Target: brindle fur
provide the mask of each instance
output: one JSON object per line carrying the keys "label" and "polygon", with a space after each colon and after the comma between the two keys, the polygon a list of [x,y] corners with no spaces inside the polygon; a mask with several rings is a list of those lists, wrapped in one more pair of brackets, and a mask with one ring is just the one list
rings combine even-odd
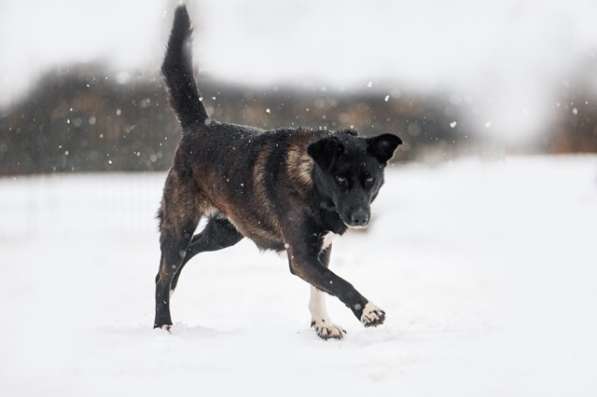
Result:
{"label": "brindle fur", "polygon": [[[156,313],[154,326],[169,329],[172,323],[169,306],[171,292],[176,286],[183,266],[197,253],[217,250],[233,245],[245,237],[249,238],[262,250],[288,251],[290,271],[319,289],[337,297],[348,306],[359,320],[368,301],[350,284],[328,269],[329,251],[321,257],[323,236],[329,231],[342,235],[347,227],[314,183],[315,163],[307,148],[315,142],[334,136],[345,140],[356,139],[354,131],[331,132],[326,130],[296,129],[280,129],[271,131],[209,120],[202,104],[193,77],[190,56],[184,52],[191,32],[189,19],[185,6],[180,6],[177,10],[162,70],[171,94],[171,103],[181,123],[183,134],[166,180],[159,215],[161,258],[156,283]],[[198,234],[194,236],[195,229],[203,216],[209,218],[206,227]],[[384,322],[382,314],[378,323]]]}

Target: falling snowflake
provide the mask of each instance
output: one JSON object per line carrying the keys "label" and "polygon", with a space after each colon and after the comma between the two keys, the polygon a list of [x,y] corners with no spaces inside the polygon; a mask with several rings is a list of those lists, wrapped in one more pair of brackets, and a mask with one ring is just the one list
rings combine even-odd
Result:
{"label": "falling snowflake", "polygon": [[388,102],[390,98],[390,95],[386,95],[384,99],[385,102]]}
{"label": "falling snowflake", "polygon": [[270,108],[266,108],[265,111],[267,114],[270,114],[271,112]]}
{"label": "falling snowflake", "polygon": [[450,128],[455,128],[457,126],[457,122],[455,121],[453,121],[449,124]]}

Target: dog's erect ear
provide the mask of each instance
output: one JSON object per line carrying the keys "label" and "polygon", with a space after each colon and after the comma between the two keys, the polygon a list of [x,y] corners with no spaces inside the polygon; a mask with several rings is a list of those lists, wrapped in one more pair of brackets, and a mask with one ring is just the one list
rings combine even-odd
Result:
{"label": "dog's erect ear", "polygon": [[353,129],[345,129],[340,131],[339,131],[350,135],[355,137],[359,135],[357,130]]}
{"label": "dog's erect ear", "polygon": [[397,136],[392,134],[387,133],[381,135],[370,138],[367,139],[367,151],[370,155],[374,157],[381,163],[385,165],[389,159],[393,156],[394,152],[398,145],[402,144],[402,140]]}
{"label": "dog's erect ear", "polygon": [[308,153],[319,166],[323,169],[329,169],[333,164],[339,155],[341,155],[344,151],[344,146],[338,138],[333,136],[321,139],[309,145],[307,149]]}

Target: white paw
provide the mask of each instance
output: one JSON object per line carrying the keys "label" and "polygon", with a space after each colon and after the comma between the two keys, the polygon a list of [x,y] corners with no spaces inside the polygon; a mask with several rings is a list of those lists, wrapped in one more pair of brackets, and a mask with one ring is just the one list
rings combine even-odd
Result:
{"label": "white paw", "polygon": [[172,325],[165,324],[155,328],[157,330],[163,331],[163,332],[167,333],[171,333],[171,331]]}
{"label": "white paw", "polygon": [[384,322],[385,318],[385,312],[370,302],[365,305],[361,317],[361,321],[364,325],[366,327],[376,326],[380,325]]}
{"label": "white paw", "polygon": [[328,319],[321,318],[316,320],[312,320],[311,326],[315,331],[319,337],[325,340],[332,338],[333,339],[342,339],[346,333],[346,330],[334,324]]}

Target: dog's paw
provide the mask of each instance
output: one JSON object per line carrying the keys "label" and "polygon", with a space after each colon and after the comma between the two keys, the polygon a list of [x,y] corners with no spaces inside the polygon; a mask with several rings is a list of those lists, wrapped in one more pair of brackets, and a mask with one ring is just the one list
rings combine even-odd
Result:
{"label": "dog's paw", "polygon": [[155,330],[159,330],[164,332],[171,333],[171,331],[172,325],[168,324],[162,324],[164,325],[156,326],[158,325],[154,326],[154,328]]}
{"label": "dog's paw", "polygon": [[320,319],[316,320],[312,320],[311,326],[315,331],[319,337],[325,340],[330,339],[342,339],[346,333],[346,330],[334,324],[327,319]]}
{"label": "dog's paw", "polygon": [[373,304],[369,302],[365,306],[362,313],[360,321],[362,322],[365,327],[374,327],[383,324],[385,317],[385,312]]}

